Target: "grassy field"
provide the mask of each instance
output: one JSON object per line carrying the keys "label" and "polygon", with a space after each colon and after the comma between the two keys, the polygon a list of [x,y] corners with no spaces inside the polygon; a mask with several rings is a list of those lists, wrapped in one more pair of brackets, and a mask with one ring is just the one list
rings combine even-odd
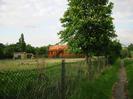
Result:
{"label": "grassy field", "polygon": [[127,73],[128,81],[128,87],[129,99],[133,99],[133,59],[126,59],[125,62],[126,69]]}
{"label": "grassy field", "polygon": [[[0,71],[5,71],[5,70],[9,71],[24,70],[34,69],[38,68],[37,65],[38,65],[37,61],[42,62],[40,63],[47,65],[45,66],[50,66],[54,64],[61,63],[62,59],[49,59],[45,58],[47,59],[43,58],[39,58],[41,59],[34,59],[20,60],[0,60]],[[66,59],[66,62],[74,62],[84,60],[83,58],[77,58],[73,59]]]}
{"label": "grassy field", "polygon": [[[1,66],[0,77],[0,99],[51,99],[59,99],[62,93],[61,90],[61,59],[42,59],[38,60],[42,63],[45,63],[46,67],[46,68],[35,69],[37,68],[35,64],[37,64],[36,60],[13,60],[15,61],[9,60],[1,60],[0,62]],[[118,63],[113,65],[114,66],[110,67],[106,68],[103,72],[99,73],[100,74],[97,78],[92,81],[89,81],[88,78],[87,72],[87,68],[83,60],[85,59],[67,59],[66,62],[66,67],[65,84],[64,86],[66,99],[110,99],[112,94],[112,87],[114,83],[115,83],[117,79]],[[95,64],[96,68],[97,64]]]}

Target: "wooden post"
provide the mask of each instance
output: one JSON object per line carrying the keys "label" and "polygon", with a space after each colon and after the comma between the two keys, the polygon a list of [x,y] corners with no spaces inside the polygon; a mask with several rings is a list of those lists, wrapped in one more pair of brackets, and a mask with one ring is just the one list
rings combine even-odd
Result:
{"label": "wooden post", "polygon": [[97,59],[98,67],[98,73],[102,72],[101,71],[100,63],[100,59],[99,55]]}
{"label": "wooden post", "polygon": [[91,78],[94,79],[95,77],[95,71],[94,68],[95,70],[94,65],[94,60],[91,60]]}
{"label": "wooden post", "polygon": [[106,58],[106,67],[108,67],[109,66],[108,55]]}
{"label": "wooden post", "polygon": [[105,70],[106,68],[106,59],[104,55],[103,60],[103,64]]}
{"label": "wooden post", "polygon": [[92,72],[92,60],[90,56],[89,59],[88,67],[89,71],[89,80],[91,81],[93,79],[92,75],[93,77]]}
{"label": "wooden post", "polygon": [[65,83],[66,70],[65,65],[65,60],[63,58],[61,66],[61,99],[66,99],[65,94],[66,94],[65,89],[66,84]]}

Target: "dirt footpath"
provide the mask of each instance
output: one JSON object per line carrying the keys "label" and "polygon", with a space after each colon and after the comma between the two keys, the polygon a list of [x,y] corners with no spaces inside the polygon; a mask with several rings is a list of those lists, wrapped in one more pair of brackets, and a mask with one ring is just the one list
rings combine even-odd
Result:
{"label": "dirt footpath", "polygon": [[121,63],[120,69],[118,74],[119,80],[118,78],[118,82],[116,82],[116,84],[114,86],[113,91],[113,95],[112,99],[128,99],[127,92],[126,83],[127,85],[127,80],[126,71],[124,66],[124,62],[122,60]]}

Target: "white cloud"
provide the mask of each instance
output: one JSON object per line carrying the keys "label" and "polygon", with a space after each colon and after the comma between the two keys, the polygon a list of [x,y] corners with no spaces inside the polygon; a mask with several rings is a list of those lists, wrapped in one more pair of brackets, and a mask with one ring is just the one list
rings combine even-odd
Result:
{"label": "white cloud", "polygon": [[133,3],[133,0],[110,0],[114,3],[113,16],[115,18],[114,22],[116,27],[116,31],[118,35],[118,39],[122,42],[120,43],[126,44],[133,43],[133,27],[132,29],[133,25],[133,5],[132,7]]}
{"label": "white cloud", "polygon": [[0,42],[3,43],[16,43],[21,33],[24,33],[26,42],[31,44],[34,46],[38,46],[57,43],[59,40],[57,33],[58,33],[61,27],[60,21],[59,20],[62,16],[67,6],[67,0],[0,0]]}
{"label": "white cloud", "polygon": [[[57,34],[58,33],[61,27],[59,20],[62,16],[67,6],[67,0],[0,0],[0,33],[6,33],[0,36],[0,42],[5,42],[3,43],[10,42],[16,42],[20,34],[18,33],[22,32],[25,33],[25,37],[27,41],[27,43],[29,43],[33,45],[40,46],[46,44],[51,44],[55,43],[59,41]],[[113,16],[115,18],[114,22],[116,27],[116,32],[117,30],[118,37],[122,43],[127,44],[131,42],[133,42],[132,37],[133,39],[133,5],[133,0],[110,0],[114,3]],[[15,35],[10,35],[13,34]],[[6,28],[6,32],[5,30]],[[16,36],[17,34],[17,38]]]}
{"label": "white cloud", "polygon": [[119,38],[120,40],[123,44],[129,45],[127,44],[133,43],[133,29],[121,29],[117,30],[118,32],[117,31],[118,36],[118,40]]}
{"label": "white cloud", "polygon": [[50,18],[58,17],[61,16],[62,12],[62,9],[64,12],[65,2],[66,4],[65,0],[3,0],[0,6],[0,27],[1,25],[4,26],[16,26],[14,27],[19,26],[21,27],[26,26],[36,26],[40,24],[41,24],[41,22],[46,20],[50,20]]}
{"label": "white cloud", "polygon": [[132,3],[133,5],[133,0],[112,0],[112,1],[114,4],[113,17],[115,18],[114,22],[116,22],[114,23],[118,25],[121,24],[133,24],[133,8]]}

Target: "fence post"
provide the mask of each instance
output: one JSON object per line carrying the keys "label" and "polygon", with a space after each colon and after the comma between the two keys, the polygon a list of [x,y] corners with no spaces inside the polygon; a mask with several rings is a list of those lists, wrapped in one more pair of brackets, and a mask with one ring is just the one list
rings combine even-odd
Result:
{"label": "fence post", "polygon": [[98,73],[101,73],[101,67],[100,58],[99,55],[97,59],[98,65]]}
{"label": "fence post", "polygon": [[65,85],[66,87],[65,83],[65,79],[66,71],[65,64],[65,60],[63,58],[61,66],[61,99],[66,99],[65,94],[66,94],[65,89]]}
{"label": "fence post", "polygon": [[93,77],[92,72],[92,57],[89,57],[89,61],[87,61],[88,68],[89,80],[91,81],[93,79],[92,75]]}
{"label": "fence post", "polygon": [[106,60],[106,67],[110,66],[109,65],[109,60],[107,55]]}
{"label": "fence post", "polygon": [[104,59],[102,60],[104,60],[104,64],[102,65],[104,65],[104,69],[106,69],[106,59],[104,55]]}

